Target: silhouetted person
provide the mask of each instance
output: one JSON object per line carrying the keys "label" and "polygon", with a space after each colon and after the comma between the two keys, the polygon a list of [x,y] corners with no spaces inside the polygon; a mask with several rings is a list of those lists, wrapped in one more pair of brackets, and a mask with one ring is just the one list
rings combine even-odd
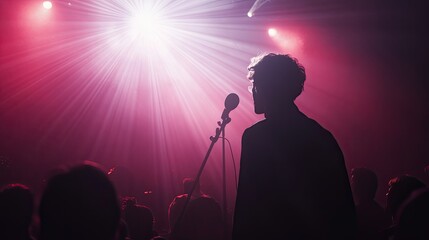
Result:
{"label": "silhouetted person", "polygon": [[386,195],[387,199],[386,210],[390,216],[393,224],[396,224],[398,219],[397,218],[399,208],[411,195],[416,190],[424,188],[426,185],[421,181],[417,178],[412,176],[406,175],[401,176],[390,179],[388,184],[389,186],[388,192]]}
{"label": "silhouetted person", "polygon": [[183,185],[185,194],[182,194],[175,197],[169,207],[169,221],[172,234],[170,239],[175,240],[219,240],[223,237],[222,212],[220,206],[216,200],[208,195],[201,192],[199,183],[197,183],[190,200],[182,217],[180,218],[188,196],[194,184],[194,180],[189,178],[184,178]]}
{"label": "silhouetted person", "polygon": [[355,202],[357,221],[357,239],[362,240],[366,240],[379,239],[380,232],[390,225],[389,219],[383,207],[382,207],[374,200],[378,185],[377,175],[372,170],[365,168],[354,168],[351,172],[351,186]]}
{"label": "silhouetted person", "polygon": [[27,186],[20,184],[10,184],[3,189],[0,194],[0,239],[5,240],[29,240],[33,239],[29,232],[29,228],[32,221],[34,206],[34,198],[33,194]]}
{"label": "silhouetted person", "polygon": [[[169,207],[168,213],[168,217],[170,228],[170,233],[172,230],[175,226],[176,222],[180,216],[180,215],[185,204],[188,193],[192,191],[192,188],[195,183],[195,181],[191,178],[184,178],[182,183],[183,185],[183,194],[180,194],[176,196],[170,204]],[[200,185],[201,184],[197,183],[193,192],[192,193],[191,200],[193,200],[199,197],[203,196],[203,193],[201,192]]]}
{"label": "silhouetted person", "polygon": [[398,215],[399,215],[398,220],[397,230],[393,240],[425,240],[429,239],[429,190],[426,188],[424,188],[413,192],[409,198],[401,205]]}
{"label": "silhouetted person", "polygon": [[253,84],[254,111],[258,114],[265,114],[265,119],[246,129],[243,135],[239,182],[235,210],[233,232],[233,240],[273,239],[353,239],[355,235],[355,210],[348,177],[342,153],[334,137],[316,122],[300,112],[294,102],[295,98],[301,94],[306,77],[304,68],[293,58],[288,55],[270,53],[253,58],[249,67],[249,78]]}
{"label": "silhouetted person", "polygon": [[39,209],[41,229],[40,234],[40,240],[114,240],[120,219],[120,208],[115,189],[105,173],[96,166],[92,164],[87,163],[75,167],[66,172],[53,177],[49,180],[42,197]]}
{"label": "silhouetted person", "polygon": [[400,208],[413,193],[414,192],[419,190],[425,188],[425,184],[421,181],[415,177],[407,175],[403,175],[390,179],[388,183],[389,188],[386,196],[387,200],[386,205],[386,212],[391,220],[391,225],[382,232],[382,239],[394,239],[397,233],[398,229],[399,216]]}
{"label": "silhouetted person", "polygon": [[154,218],[151,210],[146,206],[137,203],[135,198],[128,198],[126,201],[125,206],[123,210],[123,217],[128,227],[129,237],[133,240],[147,240],[152,238],[156,235],[153,230]]}

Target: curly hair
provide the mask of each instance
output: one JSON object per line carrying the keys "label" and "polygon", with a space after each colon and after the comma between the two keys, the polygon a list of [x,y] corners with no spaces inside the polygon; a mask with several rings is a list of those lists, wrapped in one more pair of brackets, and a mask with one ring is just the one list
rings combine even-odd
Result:
{"label": "curly hair", "polygon": [[249,72],[247,77],[257,85],[266,89],[270,94],[277,95],[282,95],[290,98],[293,100],[300,95],[303,89],[306,78],[305,68],[300,64],[296,58],[294,58],[287,54],[265,53],[251,59],[251,63],[248,67]]}

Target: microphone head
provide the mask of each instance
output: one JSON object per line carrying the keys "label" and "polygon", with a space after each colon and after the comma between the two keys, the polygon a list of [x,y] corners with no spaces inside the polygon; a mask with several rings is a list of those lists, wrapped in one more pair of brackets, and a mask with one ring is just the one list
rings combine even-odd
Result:
{"label": "microphone head", "polygon": [[237,94],[233,93],[231,93],[226,97],[225,102],[225,109],[229,111],[230,111],[234,109],[238,106],[239,102],[239,98]]}

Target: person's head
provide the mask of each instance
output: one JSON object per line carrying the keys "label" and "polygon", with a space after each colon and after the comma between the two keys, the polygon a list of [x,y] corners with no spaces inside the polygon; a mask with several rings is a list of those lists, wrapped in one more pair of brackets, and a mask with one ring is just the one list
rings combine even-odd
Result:
{"label": "person's head", "polygon": [[351,172],[351,187],[355,198],[358,202],[363,201],[372,200],[375,198],[376,190],[377,192],[378,183],[376,174],[371,170],[366,168],[354,168]]}
{"label": "person's head", "polygon": [[9,238],[13,239],[13,236],[23,236],[29,234],[29,227],[32,221],[33,212],[34,208],[34,198],[33,194],[27,186],[20,184],[10,184],[3,188],[0,194],[0,238],[8,239]]}
{"label": "person's head", "polygon": [[123,211],[123,216],[128,228],[130,238],[133,239],[139,240],[152,238],[154,234],[153,229],[154,220],[152,212],[149,208],[143,205],[137,204],[136,198],[131,198],[127,197],[125,201],[125,205]]}
{"label": "person's head", "polygon": [[293,103],[297,96],[301,95],[306,78],[305,69],[296,59],[286,54],[280,54],[271,53],[260,55],[251,59],[251,63],[248,67],[248,78],[253,84],[252,90],[254,101],[255,113],[260,114],[280,109],[286,105],[289,105]]}
{"label": "person's head", "polygon": [[92,164],[87,163],[75,167],[66,172],[55,176],[50,179],[44,192],[41,201],[39,209],[40,219],[40,239],[45,240],[51,240],[80,239],[87,240],[104,239],[109,240],[114,238],[119,223],[120,215],[120,208],[115,189],[105,173],[96,166]]}
{"label": "person's head", "polygon": [[389,188],[387,195],[386,193],[387,198],[387,202],[386,207],[388,212],[392,217],[396,221],[398,210],[402,203],[416,190],[424,188],[425,184],[421,181],[415,177],[407,175],[401,175],[403,176],[396,177],[390,180],[388,184]]}
{"label": "person's head", "polygon": [[[183,189],[186,194],[190,192],[191,192],[192,188],[195,183],[195,180],[191,178],[187,178],[183,179]],[[193,194],[200,193],[200,186],[199,182],[197,182],[195,188],[193,192]]]}

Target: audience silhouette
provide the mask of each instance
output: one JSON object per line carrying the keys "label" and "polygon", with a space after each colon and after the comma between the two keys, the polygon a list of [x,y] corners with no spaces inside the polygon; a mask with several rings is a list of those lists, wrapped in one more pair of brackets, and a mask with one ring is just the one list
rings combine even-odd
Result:
{"label": "audience silhouette", "polygon": [[288,55],[270,53],[253,58],[250,64],[248,77],[253,84],[252,90],[254,102],[254,111],[258,114],[265,114],[265,119],[246,129],[243,135],[239,182],[234,217],[233,240],[273,239],[354,239],[356,230],[355,208],[342,152],[333,136],[316,122],[303,114],[294,103],[295,98],[302,92],[306,76],[304,68],[293,58]]}
{"label": "audience silhouette", "polygon": [[[170,239],[179,240],[219,240],[223,238],[222,212],[221,208],[217,201],[209,195],[202,193],[199,182],[195,182],[192,178],[185,178],[183,181],[183,185],[185,194],[182,194],[175,197],[169,207],[169,221],[172,234]],[[197,184],[186,207],[186,203],[188,195],[191,191],[194,184]],[[184,206],[186,210],[183,212]]]}
{"label": "audience silhouette", "polygon": [[403,175],[391,179],[388,183],[389,189],[386,195],[387,198],[386,209],[387,212],[391,218],[393,224],[396,224],[398,220],[398,211],[400,207],[411,195],[416,190],[424,188],[426,185],[416,177],[408,175]]}
{"label": "audience silhouette", "polygon": [[413,192],[409,198],[402,204],[398,213],[398,222],[397,229],[393,240],[420,240],[429,239],[429,188],[424,188]]}
{"label": "audience silhouette", "polygon": [[[390,218],[391,225],[383,231],[381,235],[382,239],[390,240],[396,238],[398,233],[398,226],[400,215],[401,207],[403,207],[414,192],[425,188],[425,184],[417,178],[413,176],[407,175],[403,175],[390,179],[388,183],[389,188],[385,198],[387,198],[386,205],[386,212]],[[402,232],[401,235],[405,235]]]}
{"label": "audience silhouette", "polygon": [[[429,190],[422,181],[408,174],[390,179],[386,208],[391,220],[374,199],[378,184],[377,177],[372,170],[365,168],[354,168],[351,172],[351,187],[355,201],[357,217],[357,232],[355,237],[353,208],[338,200],[351,200],[340,195],[348,192],[336,192],[331,189],[333,180],[327,169],[313,162],[307,171],[316,175],[306,176],[312,181],[306,182],[303,175],[284,176],[275,170],[260,169],[258,173],[249,163],[242,165],[240,180],[253,180],[249,186],[241,183],[238,196],[233,235],[233,239],[328,239],[387,240],[418,240],[429,239]],[[169,220],[172,228],[177,227],[176,234],[166,237],[158,236],[153,228],[154,218],[151,210],[147,207],[137,203],[136,198],[128,197],[123,201],[123,220],[120,220],[120,208],[114,187],[104,172],[94,163],[87,162],[67,170],[59,172],[48,181],[39,206],[40,224],[40,235],[37,239],[31,236],[29,229],[33,220],[34,198],[29,188],[21,184],[9,184],[0,191],[0,240],[11,240],[146,240],[218,240],[223,239],[222,213],[219,204],[211,197],[201,191],[197,182],[180,224],[176,224],[195,182],[189,178],[183,180],[184,193],[175,197],[169,208]],[[278,162],[274,162],[269,157],[277,156],[272,153],[263,159],[272,166],[281,167]],[[267,180],[289,180],[285,183],[281,182],[270,183],[260,177],[269,177],[269,173],[277,175]],[[304,167],[296,162],[288,166],[297,171]],[[243,200],[243,189],[254,193]],[[251,179],[246,171],[252,171],[256,179]],[[348,207],[343,209],[346,213],[338,213],[340,207]],[[244,207],[253,207],[243,214]],[[244,158],[244,160],[256,161],[256,159]],[[314,172],[321,170],[319,176]],[[316,180],[323,181],[319,185]],[[261,191],[255,193],[253,189]]]}
{"label": "audience silhouette", "polygon": [[126,198],[124,207],[123,212],[123,217],[126,224],[128,228],[129,236],[132,240],[147,240],[152,238],[156,235],[153,229],[154,219],[151,209],[146,206],[137,203],[136,198]]}
{"label": "audience silhouette", "polygon": [[33,239],[30,234],[29,228],[33,218],[34,202],[33,194],[27,186],[20,184],[9,184],[0,192],[0,239],[5,240],[29,240]]}
{"label": "audience silhouette", "polygon": [[381,231],[390,225],[390,221],[383,207],[378,204],[374,199],[378,186],[378,182],[376,174],[372,170],[365,168],[354,168],[351,172],[351,186],[355,202],[357,221],[357,240],[368,240],[379,239]]}
{"label": "audience silhouette", "polygon": [[98,166],[93,163],[85,162],[87,163],[71,168],[70,170],[55,176],[50,179],[44,192],[41,201],[39,209],[40,219],[40,240],[111,240],[115,239],[120,217],[120,207],[114,187],[106,175]]}

